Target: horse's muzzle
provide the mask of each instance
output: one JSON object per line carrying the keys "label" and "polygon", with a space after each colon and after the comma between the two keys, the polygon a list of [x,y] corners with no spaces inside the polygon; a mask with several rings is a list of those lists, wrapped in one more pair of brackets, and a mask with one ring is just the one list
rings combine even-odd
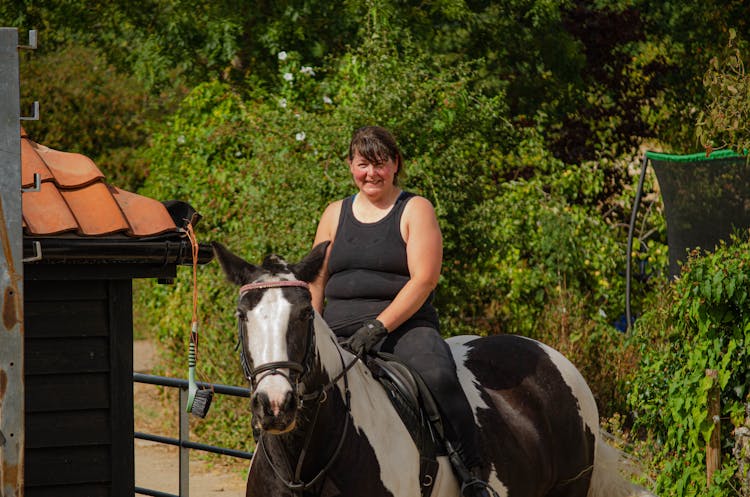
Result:
{"label": "horse's muzzle", "polygon": [[281,402],[272,402],[264,391],[258,391],[251,397],[251,408],[254,418],[262,430],[274,434],[284,433],[294,429],[298,404],[297,398],[292,391],[288,391]]}

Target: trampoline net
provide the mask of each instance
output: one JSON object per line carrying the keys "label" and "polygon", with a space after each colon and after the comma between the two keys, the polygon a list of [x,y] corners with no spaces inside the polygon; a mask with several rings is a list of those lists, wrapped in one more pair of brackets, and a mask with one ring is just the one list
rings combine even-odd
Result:
{"label": "trampoline net", "polygon": [[685,262],[689,250],[696,248],[712,251],[721,240],[729,240],[731,234],[750,228],[750,168],[746,158],[729,153],[716,157],[716,153],[707,159],[703,153],[687,156],[676,156],[648,153],[656,174],[664,204],[668,240],[670,275],[675,278],[680,272],[680,262]]}

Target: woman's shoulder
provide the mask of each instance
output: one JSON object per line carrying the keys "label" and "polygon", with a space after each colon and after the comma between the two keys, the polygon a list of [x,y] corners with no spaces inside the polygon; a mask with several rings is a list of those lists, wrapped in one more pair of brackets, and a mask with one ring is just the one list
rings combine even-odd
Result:
{"label": "woman's shoulder", "polygon": [[426,198],[416,194],[409,192],[405,192],[405,200],[406,202],[405,209],[412,210],[434,212],[434,207],[432,203]]}
{"label": "woman's shoulder", "polygon": [[332,202],[328,204],[320,218],[320,224],[330,225],[335,228],[337,226],[341,211],[344,200],[343,199]]}
{"label": "woman's shoulder", "polygon": [[345,199],[339,199],[328,204],[325,209],[323,215],[325,215],[330,212],[335,211],[340,211],[342,206]]}
{"label": "woman's shoulder", "polygon": [[437,216],[433,204],[426,198],[412,193],[412,196],[408,199],[403,211],[402,222],[409,224],[412,222],[422,223],[428,221],[437,221]]}

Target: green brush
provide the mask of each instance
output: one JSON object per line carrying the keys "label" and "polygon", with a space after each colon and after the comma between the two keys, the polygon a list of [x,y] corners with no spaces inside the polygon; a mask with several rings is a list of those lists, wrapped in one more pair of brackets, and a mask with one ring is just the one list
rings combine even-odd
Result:
{"label": "green brush", "polygon": [[188,392],[188,397],[185,411],[201,418],[205,418],[210,407],[213,396],[213,390],[209,389],[199,389],[195,377],[196,362],[195,341],[197,338],[197,322],[193,322],[189,347],[188,363],[189,367],[188,381],[189,385]]}

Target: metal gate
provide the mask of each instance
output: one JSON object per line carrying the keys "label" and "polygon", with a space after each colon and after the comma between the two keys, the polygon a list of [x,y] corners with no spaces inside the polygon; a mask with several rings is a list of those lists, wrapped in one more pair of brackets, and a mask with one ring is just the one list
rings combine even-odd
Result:
{"label": "metal gate", "polygon": [[[135,382],[175,388],[179,388],[179,401],[178,405],[179,417],[179,438],[173,438],[138,432],[134,433],[135,438],[179,447],[179,496],[152,489],[137,487],[135,489],[136,494],[146,495],[156,497],[189,497],[189,450],[196,450],[245,459],[252,459],[253,453],[233,449],[213,446],[195,442],[189,441],[189,416],[185,408],[188,396],[188,380],[134,373],[133,378]],[[234,386],[198,382],[199,388],[212,388],[216,394],[250,398],[251,393],[250,389]]]}

